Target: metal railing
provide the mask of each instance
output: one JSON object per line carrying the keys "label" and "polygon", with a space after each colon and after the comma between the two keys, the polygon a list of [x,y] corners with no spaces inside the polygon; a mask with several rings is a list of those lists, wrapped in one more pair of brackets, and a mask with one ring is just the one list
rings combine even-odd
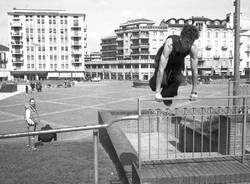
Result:
{"label": "metal railing", "polygon": [[[133,133],[137,134],[137,147],[139,170],[143,161],[194,158],[230,156],[241,156],[244,163],[246,152],[246,145],[250,145],[250,138],[247,143],[247,137],[250,137],[250,126],[247,118],[248,112],[247,100],[250,96],[228,96],[206,97],[199,97],[196,101],[215,100],[224,100],[226,105],[228,99],[237,99],[242,101],[242,105],[238,106],[206,106],[202,107],[193,105],[191,107],[187,107],[156,109],[149,109],[143,110],[143,104],[149,102],[154,102],[155,100],[151,98],[138,98],[138,115],[128,116],[118,118],[107,124],[63,128],[43,131],[26,132],[22,132],[6,134],[0,134],[0,139],[4,139],[31,136],[50,133],[61,133],[79,131],[93,130],[94,154],[94,178],[95,184],[98,184],[98,135],[99,129],[106,128],[117,122],[133,120]],[[190,98],[163,98],[163,100],[188,101]],[[137,121],[137,126],[134,125]]]}
{"label": "metal railing", "polygon": [[115,119],[111,122],[107,124],[102,124],[87,126],[71,127],[54,129],[50,130],[35,131],[29,132],[21,132],[5,134],[0,134],[0,139],[5,139],[22,137],[33,136],[50,133],[64,133],[69,132],[82,131],[93,130],[93,134],[94,154],[94,183],[97,184],[99,183],[98,178],[99,178],[98,167],[98,140],[99,130],[103,128],[107,128],[111,126],[112,124],[123,121],[130,120],[138,120],[138,116],[136,115],[132,116],[128,116],[117,119]]}
{"label": "metal railing", "polygon": [[[227,99],[237,99],[242,101],[242,105],[236,107],[232,106],[199,106],[195,107],[193,104],[191,107],[159,109],[143,110],[142,103],[151,102],[155,100],[153,99],[142,98],[138,99],[138,115],[139,119],[138,128],[138,145],[139,165],[139,169],[142,161],[158,160],[179,159],[193,158],[214,157],[237,156],[241,156],[243,162],[244,162],[246,151],[246,144],[250,147],[250,141],[247,142],[247,135],[250,139],[250,128],[249,123],[247,120],[248,111],[247,100],[250,96],[221,96],[217,97],[201,97],[196,100],[224,100],[225,104],[227,103]],[[187,101],[190,98],[163,98],[163,100]]]}

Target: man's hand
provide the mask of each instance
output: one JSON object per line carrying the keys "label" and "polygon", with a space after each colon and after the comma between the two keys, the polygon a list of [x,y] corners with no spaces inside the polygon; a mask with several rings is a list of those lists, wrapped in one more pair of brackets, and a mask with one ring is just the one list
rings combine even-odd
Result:
{"label": "man's hand", "polygon": [[162,96],[160,92],[157,92],[155,95],[155,100],[158,102],[162,102]]}
{"label": "man's hand", "polygon": [[197,100],[198,96],[196,92],[194,93],[193,91],[190,96],[190,101],[193,101]]}

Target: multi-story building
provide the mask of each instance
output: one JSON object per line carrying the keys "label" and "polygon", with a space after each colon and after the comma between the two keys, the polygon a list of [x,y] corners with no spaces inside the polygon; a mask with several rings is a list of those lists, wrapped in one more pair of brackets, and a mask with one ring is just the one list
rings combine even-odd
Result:
{"label": "multi-story building", "polygon": [[10,57],[9,48],[3,45],[0,45],[0,81],[12,80],[10,79],[12,79],[10,75],[10,71],[11,67]]}
{"label": "multi-story building", "polygon": [[[174,34],[179,35],[184,24],[192,24],[197,26],[200,31],[200,38],[196,41],[199,51],[198,71],[200,75],[228,75],[233,73],[233,43],[234,39],[233,30],[229,25],[226,19],[220,20],[219,19],[213,20],[203,17],[193,17],[189,19],[177,19],[173,18],[166,20],[162,20],[159,26],[155,26],[153,21],[145,19],[132,20],[120,25],[120,29],[115,30],[116,35],[116,60],[111,60],[100,63],[91,62],[86,65],[86,69],[92,76],[100,76],[106,79],[128,79],[126,80],[135,79],[148,80],[154,71],[153,66],[155,55],[168,36]],[[189,61],[186,64],[188,73],[191,73]],[[188,56],[186,59],[189,60]]]}
{"label": "multi-story building", "polygon": [[246,75],[249,79],[250,77],[250,30],[245,30],[240,33],[240,63],[239,70],[241,74],[242,75]]}
{"label": "multi-story building", "polygon": [[122,24],[121,24],[119,29],[115,30],[117,37],[116,42],[117,40],[117,51],[116,56],[117,54],[117,60],[129,59],[136,60],[146,59],[146,60],[150,59],[154,59],[156,53],[158,49],[163,43],[168,35],[168,31],[167,26],[155,26],[155,24],[152,20],[144,19],[136,19],[134,20],[130,20]]}
{"label": "multi-story building", "polygon": [[71,13],[64,10],[32,9],[14,9],[8,13],[8,23],[9,41],[13,71],[10,71],[14,78],[20,78],[26,80],[53,78],[84,77],[84,73],[85,69],[84,64],[84,57],[86,53],[87,43],[87,28],[85,20],[85,14],[81,13]]}
{"label": "multi-story building", "polygon": [[101,40],[101,57],[102,61],[105,61],[116,60],[116,55],[117,43],[116,41],[117,37],[115,36],[111,36],[103,38]]}
{"label": "multi-story building", "polygon": [[[228,23],[225,19],[221,20],[217,19],[213,20],[208,18],[202,17],[193,17],[189,19],[178,19],[172,18],[167,20],[163,20],[160,25],[167,25],[168,29],[171,34],[177,34],[179,35],[181,31],[184,24],[192,24],[198,27],[200,31],[200,36],[198,40],[196,40],[196,44],[198,47],[198,73],[201,75],[215,75],[213,74],[222,75],[228,75],[233,72],[233,65],[234,35],[233,28],[229,27]],[[190,65],[188,61],[186,64],[187,68],[190,69]],[[188,57],[185,59],[189,59]]]}
{"label": "multi-story building", "polygon": [[98,76],[104,79],[125,80],[136,80],[140,79],[144,80],[148,80],[153,73],[153,65],[155,56],[158,49],[164,42],[167,36],[167,26],[155,26],[153,20],[143,19],[134,19],[126,22],[120,25],[119,29],[115,30],[116,36],[112,36],[101,39],[102,62],[90,62],[86,63],[86,71],[89,75],[93,77]]}

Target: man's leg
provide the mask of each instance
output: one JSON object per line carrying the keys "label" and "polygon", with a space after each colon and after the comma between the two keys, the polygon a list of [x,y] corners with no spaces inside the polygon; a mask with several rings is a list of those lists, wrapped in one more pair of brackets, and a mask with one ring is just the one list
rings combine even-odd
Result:
{"label": "man's leg", "polygon": [[[31,139],[31,150],[37,150],[37,148],[35,146],[35,136],[32,136]],[[36,131],[36,123],[33,127],[33,131]]]}
{"label": "man's leg", "polygon": [[[31,147],[31,138],[32,137],[28,136],[28,142],[27,147]],[[30,129],[28,125],[27,126],[28,133],[30,130]]]}
{"label": "man's leg", "polygon": [[[178,92],[178,89],[182,81],[183,76],[181,72],[175,71],[173,71],[173,72],[169,79],[168,84],[167,86],[164,86],[161,93],[162,97],[172,97],[177,96]],[[165,100],[163,101],[165,105],[170,106],[172,104],[172,100]]]}

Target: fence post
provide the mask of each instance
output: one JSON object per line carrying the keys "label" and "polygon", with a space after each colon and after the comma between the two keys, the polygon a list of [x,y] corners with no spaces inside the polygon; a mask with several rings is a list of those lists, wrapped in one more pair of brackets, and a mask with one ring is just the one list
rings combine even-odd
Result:
{"label": "fence post", "polygon": [[141,131],[140,126],[141,112],[141,102],[139,97],[138,100],[138,157],[139,171],[141,168]]}
{"label": "fence post", "polygon": [[246,97],[243,97],[243,107],[244,107],[243,111],[244,109],[243,114],[244,112],[243,116],[243,120],[242,133],[242,163],[244,163],[245,159],[245,155],[246,139],[246,126],[247,114],[247,110]]}
{"label": "fence post", "polygon": [[98,130],[93,130],[93,134],[94,148],[94,183],[96,184],[100,183],[98,181],[99,177],[98,168]]}
{"label": "fence post", "polygon": [[[228,96],[230,96],[231,90],[230,91],[231,86],[230,83],[231,85],[231,81],[232,80],[228,79]],[[228,98],[228,108],[230,105],[230,98]]]}

